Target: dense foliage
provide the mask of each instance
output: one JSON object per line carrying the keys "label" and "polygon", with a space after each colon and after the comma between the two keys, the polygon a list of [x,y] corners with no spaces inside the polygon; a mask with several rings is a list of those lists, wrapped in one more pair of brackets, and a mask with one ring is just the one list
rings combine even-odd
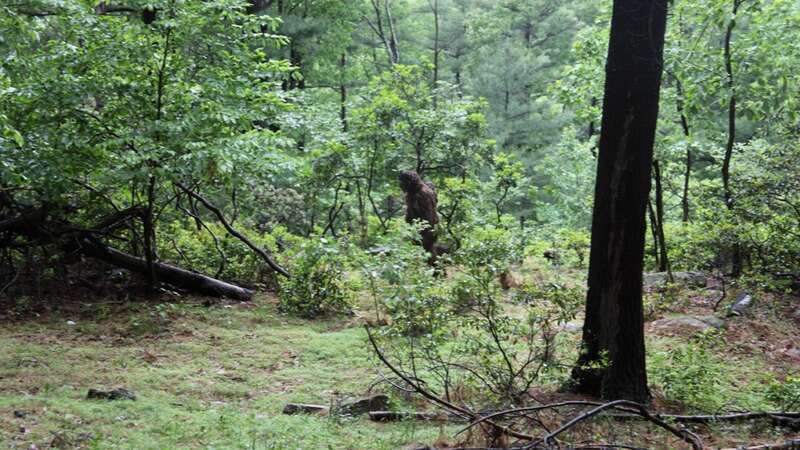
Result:
{"label": "dense foliage", "polygon": [[[158,286],[155,264],[174,266],[246,287],[275,290],[278,312],[307,319],[369,315],[375,339],[402,370],[458,403],[482,393],[477,409],[524,403],[531,387],[542,380],[564,382],[578,348],[556,351],[556,342],[575,319],[584,296],[583,279],[566,276],[588,268],[593,195],[611,2],[523,0],[204,0],[10,0],[0,4],[0,294],[16,295],[22,308],[42,280],[69,280],[70,269],[84,258],[115,251],[147,265],[143,278],[152,293]],[[800,93],[800,45],[800,4],[792,0],[699,0],[670,2],[648,224],[646,271],[698,270],[749,288],[783,293],[800,279]],[[663,393],[697,410],[712,411],[728,407],[716,393],[726,376],[712,353],[720,341],[711,332],[695,341],[650,355],[650,377]],[[397,182],[401,170],[414,170],[435,186],[440,222],[436,228],[445,269],[429,267],[418,241],[419,226],[404,223],[404,195]],[[798,378],[765,381],[762,405],[797,406]],[[678,290],[671,285],[647,298],[648,320],[668,311]],[[550,278],[512,283],[514,269],[530,263]],[[292,277],[275,274],[279,265]]]}

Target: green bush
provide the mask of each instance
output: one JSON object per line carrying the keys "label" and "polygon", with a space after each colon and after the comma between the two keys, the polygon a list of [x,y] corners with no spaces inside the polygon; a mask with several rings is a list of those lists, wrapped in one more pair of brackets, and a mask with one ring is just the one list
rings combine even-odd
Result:
{"label": "green bush", "polygon": [[800,405],[800,375],[798,376],[787,376],[785,380],[771,380],[768,386],[766,396],[767,400],[773,403],[779,411],[796,411]]}
{"label": "green bush", "polygon": [[681,403],[693,409],[705,412],[716,412],[722,409],[725,396],[721,394],[726,373],[724,365],[713,356],[712,348],[718,336],[712,332],[699,335],[697,339],[685,344],[676,346],[664,352],[658,352],[652,355],[648,365],[651,381],[660,388],[668,400]]}
{"label": "green bush", "polygon": [[345,267],[346,255],[342,253],[339,246],[323,238],[308,238],[301,246],[298,252],[294,255],[290,266],[291,278],[279,280],[279,311],[305,318],[314,318],[352,311],[352,292],[347,286]]}

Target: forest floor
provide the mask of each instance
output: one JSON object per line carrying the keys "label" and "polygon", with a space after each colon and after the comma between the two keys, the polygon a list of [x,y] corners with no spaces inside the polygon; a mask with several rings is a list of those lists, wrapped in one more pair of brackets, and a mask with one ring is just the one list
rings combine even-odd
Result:
{"label": "forest floor", "polygon": [[[452,437],[459,426],[410,421],[382,424],[370,422],[367,418],[281,414],[286,402],[328,404],[367,394],[378,373],[359,317],[306,321],[278,314],[273,296],[261,295],[252,303],[218,303],[207,307],[200,298],[183,297],[180,301],[72,300],[53,309],[0,318],[0,448],[119,448],[144,449],[225,448],[270,449],[382,449],[415,448],[414,444],[445,445],[461,444]],[[762,296],[745,316],[731,319],[703,361],[692,360],[696,346],[681,354],[687,364],[697,364],[698,383],[712,383],[683,393],[697,406],[713,404],[725,410],[770,408],[765,387],[773,380],[800,373],[800,343],[797,338],[799,299],[789,296]],[[656,408],[672,412],[698,409],[670,399],[673,377],[696,375],[677,369],[674,348],[688,345],[694,330],[656,326],[648,323],[648,356]],[[634,442],[650,448],[683,448],[682,444],[644,424],[612,424],[602,419],[577,431],[588,438]],[[710,446],[725,447],[762,442],[780,442],[793,436],[790,431],[748,424],[696,428]],[[652,318],[711,313],[716,291],[682,291],[672,298],[669,310],[651,311]],[[133,391],[138,399],[111,401],[86,399],[89,388],[110,389],[120,387]],[[419,409],[419,401],[411,406],[392,396],[392,408]],[[579,332],[573,329],[563,343],[574,346],[579,340]],[[541,387],[553,399],[557,385]]]}

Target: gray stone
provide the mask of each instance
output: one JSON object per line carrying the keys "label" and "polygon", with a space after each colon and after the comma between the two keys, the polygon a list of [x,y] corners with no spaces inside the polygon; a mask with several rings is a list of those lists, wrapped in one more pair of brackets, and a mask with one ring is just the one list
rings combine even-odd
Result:
{"label": "gray stone", "polygon": [[[694,271],[686,271],[684,272],[673,272],[673,279],[676,284],[686,287],[691,287],[696,288],[705,287],[707,282],[705,273]],[[653,287],[663,286],[669,281],[669,276],[667,272],[643,273],[643,282],[646,287]]]}
{"label": "gray stone", "polygon": [[570,333],[574,333],[581,332],[582,330],[582,324],[575,322],[567,322],[560,326],[558,330],[563,331]]}
{"label": "gray stone", "polygon": [[717,316],[713,315],[707,315],[705,316],[697,316],[696,318],[701,321],[715,328],[720,329],[724,328],[728,325],[725,320]]}
{"label": "gray stone", "polygon": [[283,414],[289,415],[304,414],[327,414],[329,409],[327,406],[321,405],[308,404],[292,403],[288,403],[283,409]]}
{"label": "gray stone", "polygon": [[743,314],[747,308],[752,304],[753,298],[749,293],[743,292],[737,296],[737,298],[730,308],[728,316],[739,316]]}
{"label": "gray stone", "polygon": [[685,331],[696,333],[704,331],[713,328],[719,329],[725,326],[725,321],[715,316],[701,316],[697,317],[689,316],[682,316],[680,317],[666,318],[654,321],[650,324],[652,328],[659,331],[673,333]]}
{"label": "gray stone", "polygon": [[112,401],[113,400],[123,400],[123,399],[135,401],[136,397],[135,393],[131,391],[124,388],[119,388],[109,391],[103,391],[95,389],[89,389],[87,395],[87,399],[99,399]]}
{"label": "gray stone", "polygon": [[389,409],[389,397],[383,394],[376,394],[371,396],[343,403],[338,407],[336,412],[343,415],[348,415],[355,416],[367,413],[371,411],[385,411]]}

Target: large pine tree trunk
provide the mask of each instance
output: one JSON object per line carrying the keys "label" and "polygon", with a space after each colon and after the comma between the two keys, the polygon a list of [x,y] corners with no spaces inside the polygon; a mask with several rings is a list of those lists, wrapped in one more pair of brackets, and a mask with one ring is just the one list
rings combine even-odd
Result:
{"label": "large pine tree trunk", "polygon": [[646,232],[645,215],[651,180],[651,168],[662,68],[662,56],[666,18],[666,2],[661,0],[615,0],[614,5],[608,56],[592,228],[592,234],[586,314],[583,332],[583,350],[572,373],[575,389],[581,393],[615,399],[619,398],[643,402],[649,399],[646,376],[642,302],[642,279],[644,244]]}

